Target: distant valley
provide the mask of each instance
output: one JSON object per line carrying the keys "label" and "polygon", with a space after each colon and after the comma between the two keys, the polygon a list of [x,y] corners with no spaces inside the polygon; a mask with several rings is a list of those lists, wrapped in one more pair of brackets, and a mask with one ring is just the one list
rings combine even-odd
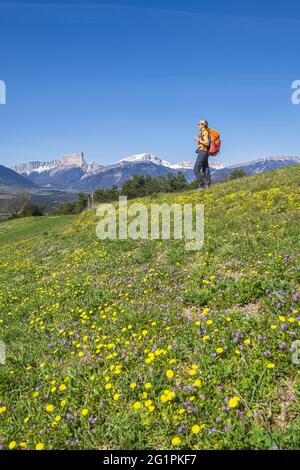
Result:
{"label": "distant valley", "polygon": [[[172,164],[152,154],[148,153],[133,155],[123,159],[114,164],[107,165],[87,162],[83,153],[64,156],[62,159],[49,162],[31,162],[13,166],[12,169],[19,175],[38,186],[44,188],[71,191],[91,192],[99,188],[109,188],[115,185],[119,187],[133,175],[141,174],[155,177],[169,173],[183,172],[188,182],[194,179],[193,162],[185,161]],[[218,181],[226,179],[234,169],[242,169],[249,174],[255,174],[300,163],[300,157],[290,156],[263,158],[233,165],[225,165],[212,158],[210,160],[211,171],[213,180]]]}

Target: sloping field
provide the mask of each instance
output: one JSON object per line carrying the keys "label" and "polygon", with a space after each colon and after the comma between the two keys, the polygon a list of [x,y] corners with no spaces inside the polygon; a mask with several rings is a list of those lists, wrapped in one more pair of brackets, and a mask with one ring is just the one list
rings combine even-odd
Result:
{"label": "sloping field", "polygon": [[[163,195],[139,202],[172,203],[205,202],[205,244],[201,251],[186,251],[184,241],[98,240],[95,232],[97,220],[95,213],[87,212],[75,218],[28,220],[0,224],[0,338],[6,345],[6,364],[0,365],[0,444],[6,449],[145,449],[241,449],[300,448],[299,396],[300,390],[297,344],[292,347],[300,332],[299,285],[299,196],[300,166],[216,185],[208,191]],[[42,220],[47,229],[35,227]]]}

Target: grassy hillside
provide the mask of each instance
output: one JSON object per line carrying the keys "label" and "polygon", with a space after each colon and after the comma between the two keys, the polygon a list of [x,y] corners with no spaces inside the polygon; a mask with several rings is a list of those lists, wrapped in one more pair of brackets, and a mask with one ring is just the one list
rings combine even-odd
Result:
{"label": "grassy hillside", "polygon": [[44,220],[48,229],[40,231],[30,219],[22,222],[22,240],[18,235],[21,221],[0,224],[0,338],[6,343],[7,353],[6,365],[0,365],[0,444],[5,448],[115,449],[168,448],[183,449],[300,448],[299,397],[300,393],[299,366],[293,363],[291,345],[299,337],[300,325],[299,292],[299,197],[300,167],[295,167],[218,185],[208,191],[161,195],[145,202],[205,202],[206,237],[203,251],[187,252],[183,241],[98,241],[95,232],[97,218],[95,213],[87,212],[73,219]]}
{"label": "grassy hillside", "polygon": [[37,217],[22,218],[5,222],[0,224],[0,246],[4,244],[11,244],[16,242],[29,240],[33,241],[34,237],[43,236],[45,237],[49,235],[49,230],[52,236],[54,232],[58,232],[62,227],[70,222],[74,217],[66,214],[61,216]]}

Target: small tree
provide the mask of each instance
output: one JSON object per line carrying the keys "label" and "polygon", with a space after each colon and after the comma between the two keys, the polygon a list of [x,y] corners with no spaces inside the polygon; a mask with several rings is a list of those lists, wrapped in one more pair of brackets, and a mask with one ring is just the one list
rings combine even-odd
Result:
{"label": "small tree", "polygon": [[107,200],[113,201],[118,200],[120,193],[117,186],[115,185],[113,185],[110,189],[106,190],[107,196]]}
{"label": "small tree", "polygon": [[77,197],[76,205],[75,210],[76,213],[80,213],[81,212],[85,209],[87,208],[88,202],[88,195],[87,195],[83,193],[79,193]]}
{"label": "small tree", "polygon": [[44,207],[38,205],[30,202],[28,202],[23,208],[21,213],[20,216],[23,217],[39,217],[44,215]]}
{"label": "small tree", "polygon": [[181,171],[179,171],[174,178],[173,187],[175,191],[181,191],[187,188],[187,182],[184,173]]}
{"label": "small tree", "polygon": [[195,179],[191,181],[188,185],[188,189],[189,189],[193,190],[198,188],[199,186],[198,181]]}
{"label": "small tree", "polygon": [[126,196],[130,199],[140,197],[142,197],[146,195],[146,187],[145,189],[146,181],[146,177],[143,175],[134,175],[123,184],[121,193]]}
{"label": "small tree", "polygon": [[10,201],[9,207],[11,215],[11,218],[22,217],[22,214],[30,202],[30,200],[27,192],[25,191],[20,191],[15,194],[15,195]]}
{"label": "small tree", "polygon": [[229,180],[233,180],[236,179],[241,178],[247,175],[247,174],[244,170],[240,169],[236,169],[234,170],[230,173]]}
{"label": "small tree", "polygon": [[61,204],[52,211],[53,216],[54,215],[63,215],[74,214],[75,212],[76,206],[76,202],[67,202]]}

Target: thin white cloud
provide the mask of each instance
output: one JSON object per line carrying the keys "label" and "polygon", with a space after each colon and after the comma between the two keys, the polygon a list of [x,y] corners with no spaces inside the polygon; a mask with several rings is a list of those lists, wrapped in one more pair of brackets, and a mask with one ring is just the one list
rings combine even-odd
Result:
{"label": "thin white cloud", "polygon": [[[80,2],[70,2],[62,1],[58,3],[49,1],[45,2],[38,1],[36,2],[20,2],[16,1],[10,2],[5,1],[3,2],[0,1],[0,7],[11,8],[21,8],[30,10],[34,9],[44,11],[47,9],[59,13],[68,10],[68,13],[88,12],[88,10],[101,12],[122,12],[126,11],[130,12],[142,12],[152,14],[182,15],[194,17],[196,16],[200,17],[206,16],[211,17],[240,18],[257,20],[284,21],[299,22],[300,18],[295,12],[291,14],[283,10],[280,16],[271,10],[269,14],[261,14],[261,10],[257,10],[252,14],[240,14],[238,9],[229,11],[224,11],[210,8],[209,4],[201,4],[201,11],[190,9],[185,9],[169,8],[154,6],[135,5],[128,3],[102,3],[90,1],[82,3]],[[74,22],[86,22],[87,18],[83,18],[73,19]],[[87,21],[95,22],[102,20],[94,17]]]}

